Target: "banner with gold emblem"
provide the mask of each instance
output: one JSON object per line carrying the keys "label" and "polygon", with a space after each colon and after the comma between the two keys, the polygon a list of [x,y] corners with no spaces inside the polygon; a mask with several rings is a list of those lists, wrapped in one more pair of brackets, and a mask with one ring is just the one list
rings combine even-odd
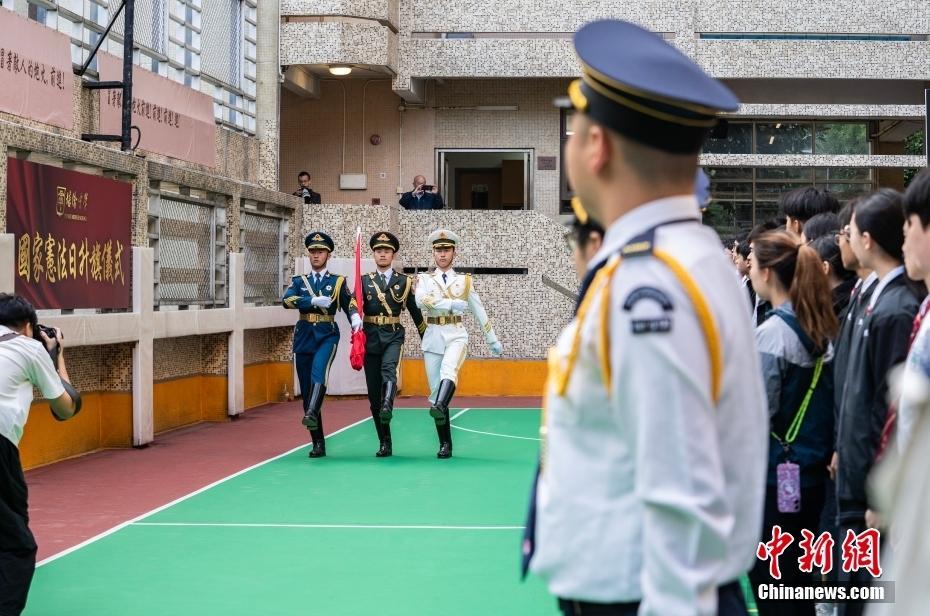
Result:
{"label": "banner with gold emblem", "polygon": [[75,309],[80,308],[131,309],[130,277],[131,251],[132,190],[129,183],[8,157],[7,192],[7,232],[14,235],[16,247],[16,268],[15,291],[26,298],[38,309]]}

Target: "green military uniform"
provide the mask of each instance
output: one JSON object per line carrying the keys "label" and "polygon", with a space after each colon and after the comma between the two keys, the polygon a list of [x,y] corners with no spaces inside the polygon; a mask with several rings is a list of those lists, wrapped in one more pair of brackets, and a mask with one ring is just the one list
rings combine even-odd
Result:
{"label": "green military uniform", "polygon": [[[412,277],[392,270],[371,272],[362,277],[364,328],[366,336],[366,352],[364,365],[370,408],[380,445],[376,457],[386,457],[392,455],[392,443],[390,425],[397,388],[397,375],[406,331],[400,323],[400,314],[406,308],[410,313],[421,337],[426,329],[426,324],[415,301]],[[392,233],[378,232],[370,240],[371,249],[388,248],[396,252],[399,248],[399,241]]]}

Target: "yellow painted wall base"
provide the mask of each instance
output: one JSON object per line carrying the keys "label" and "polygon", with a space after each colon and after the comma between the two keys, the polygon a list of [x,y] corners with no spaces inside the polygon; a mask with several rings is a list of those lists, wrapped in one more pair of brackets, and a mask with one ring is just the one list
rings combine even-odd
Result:
{"label": "yellow painted wall base", "polygon": [[[527,396],[541,396],[545,382],[548,364],[544,361],[527,360],[467,359],[459,373],[456,395],[473,396],[502,396],[506,397]],[[430,394],[423,359],[403,359],[402,364],[402,395],[425,396]]]}
{"label": "yellow painted wall base", "polygon": [[268,403],[281,401],[282,393],[286,385],[289,394],[294,395],[292,362],[269,362],[244,366],[244,396],[246,409],[257,407]]}
{"label": "yellow painted wall base", "polygon": [[64,422],[54,419],[47,402],[37,402],[32,405],[29,416],[19,448],[23,467],[28,469],[104,448],[130,447],[132,443],[132,401],[130,392],[91,392],[82,394],[82,410],[78,416]]}
{"label": "yellow painted wall base", "polygon": [[203,421],[225,421],[227,414],[227,378],[223,376],[199,375],[154,383],[153,401],[154,429],[156,433]]}

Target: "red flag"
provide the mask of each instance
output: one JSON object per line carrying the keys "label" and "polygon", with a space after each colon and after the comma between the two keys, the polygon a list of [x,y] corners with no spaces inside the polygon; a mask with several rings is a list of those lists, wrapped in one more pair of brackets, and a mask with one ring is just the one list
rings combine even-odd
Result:
{"label": "red flag", "polygon": [[[357,230],[355,252],[355,264],[354,291],[360,317],[364,317],[363,308],[363,296],[361,274],[361,231],[359,226]],[[366,336],[363,329],[353,333],[351,339],[350,362],[353,369],[357,371],[361,370],[364,364],[366,340]]]}

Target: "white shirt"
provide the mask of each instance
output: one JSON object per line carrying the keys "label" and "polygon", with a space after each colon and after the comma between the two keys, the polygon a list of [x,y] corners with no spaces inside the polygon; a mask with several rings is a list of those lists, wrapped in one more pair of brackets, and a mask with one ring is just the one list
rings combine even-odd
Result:
{"label": "white shirt", "polygon": [[[33,399],[33,386],[37,388],[46,399],[55,399],[65,393],[60,378],[43,344],[34,339],[22,335],[0,342],[0,436],[4,437],[18,447]],[[10,329],[0,324],[0,337],[10,333]]]}
{"label": "white shirt", "polygon": [[[444,272],[438,269],[432,273],[422,273],[418,275],[415,296],[416,304],[421,310],[424,317],[438,317],[456,315],[461,315],[463,311],[453,310],[453,299],[465,301],[468,309],[475,317],[489,346],[498,341],[492,325],[478,293],[474,290],[471,276],[457,273],[451,268]],[[423,351],[442,354],[452,342],[468,342],[468,332],[462,323],[449,323],[444,325],[436,324],[428,324],[421,343]]]}
{"label": "white shirt", "polygon": [[[745,309],[745,297],[713,231],[700,225],[695,197],[683,196],[648,203],[623,216],[608,229],[604,245],[592,263],[618,253],[630,240],[661,222],[693,217],[695,222],[665,226],[657,231],[655,245],[671,255],[690,273],[711,308],[722,348],[721,394],[715,405],[711,396],[711,372],[707,345],[691,299],[669,267],[653,257],[627,258],[614,274],[610,284],[610,307],[601,313],[603,294],[597,295],[583,323],[574,320],[560,335],[550,367],[569,355],[576,328],[582,327],[579,355],[564,396],[557,395],[552,378],[547,388],[544,456],[537,497],[536,549],[530,567],[547,581],[550,592],[559,597],[603,603],[641,601],[640,616],[716,616],[717,587],[735,580],[752,566],[761,531],[768,444],[768,415],[751,320]],[[601,368],[602,314],[608,315],[610,389]],[[633,334],[633,325],[664,318],[672,320],[669,331]],[[658,300],[632,292],[651,288],[671,302],[667,311]],[[641,296],[628,308],[625,302]]]}

